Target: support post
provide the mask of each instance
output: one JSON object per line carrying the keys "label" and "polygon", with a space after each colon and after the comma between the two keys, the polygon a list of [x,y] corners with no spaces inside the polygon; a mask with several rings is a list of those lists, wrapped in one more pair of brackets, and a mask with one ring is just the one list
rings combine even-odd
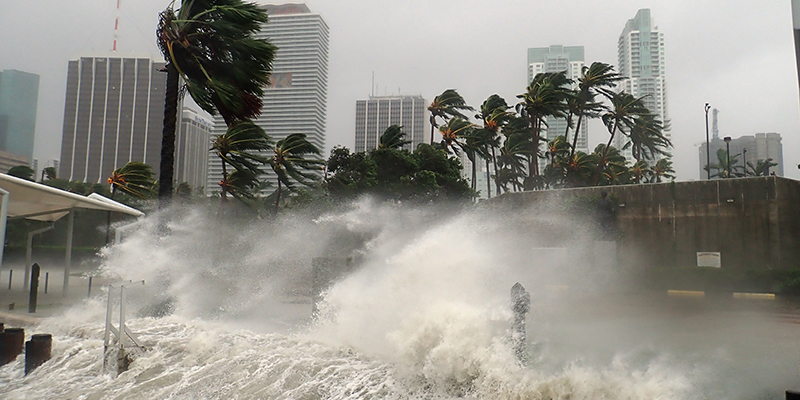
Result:
{"label": "support post", "polygon": [[12,286],[13,276],[13,270],[9,270],[9,279],[8,290],[11,290]]}
{"label": "support post", "polygon": [[52,334],[34,334],[29,341],[25,342],[25,375],[29,374],[33,370],[51,358],[52,340]]}
{"label": "support post", "polygon": [[512,309],[514,313],[514,321],[512,329],[512,342],[517,359],[523,364],[527,363],[526,348],[526,331],[525,327],[526,321],[526,316],[530,307],[530,295],[521,284],[516,282],[511,289]]}
{"label": "support post", "polygon": [[32,252],[32,247],[33,237],[38,234],[54,229],[54,225],[51,224],[50,226],[32,231],[27,234],[26,250],[25,273],[25,280],[23,286],[23,293],[29,287],[29,283],[28,278],[31,272]]}
{"label": "support post", "polygon": [[38,297],[39,278],[40,274],[40,267],[38,263],[34,263],[32,267],[30,282],[30,288],[28,313],[34,313],[36,312]]}
{"label": "support post", "polygon": [[5,246],[5,241],[7,222],[8,208],[9,196],[9,192],[3,189],[0,189],[0,196],[3,198],[0,202],[0,267],[2,267],[4,250]]}
{"label": "support post", "polygon": [[74,209],[69,211],[68,216],[67,240],[66,249],[64,275],[63,288],[62,292],[63,296],[67,296],[68,292],[70,272],[71,266],[72,244],[73,240],[74,216]]}
{"label": "support post", "polygon": [[49,272],[46,272],[45,275],[45,281],[44,292],[46,295],[48,291],[49,277]]}

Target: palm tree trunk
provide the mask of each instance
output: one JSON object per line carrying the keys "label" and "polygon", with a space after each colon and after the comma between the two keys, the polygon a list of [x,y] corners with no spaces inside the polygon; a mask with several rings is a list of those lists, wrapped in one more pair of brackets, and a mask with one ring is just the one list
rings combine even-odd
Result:
{"label": "palm tree trunk", "polygon": [[279,205],[281,196],[282,186],[281,181],[279,176],[278,181],[278,186],[276,199],[275,206],[275,215],[277,215],[279,209]]}
{"label": "palm tree trunk", "polygon": [[[496,147],[492,146],[492,156],[496,188],[496,194],[498,197],[501,193],[501,188],[498,180],[497,179],[497,162],[495,148]],[[488,168],[487,170],[487,175],[488,173]]]}
{"label": "palm tree trunk", "polygon": [[164,118],[163,123],[161,156],[159,176],[159,208],[166,208],[170,203],[172,198],[173,186],[175,141],[176,133],[178,105],[179,75],[176,68],[173,63],[168,63],[166,68],[167,70],[167,80],[165,94]]}
{"label": "palm tree trunk", "polygon": [[226,162],[222,159],[222,173],[223,177],[222,181],[220,197],[221,197],[221,204],[224,204],[227,200],[227,180],[228,178],[226,166]]}
{"label": "palm tree trunk", "polygon": [[583,114],[579,114],[578,119],[576,126],[572,144],[572,147],[570,153],[570,160],[575,153],[577,144],[577,139],[580,131],[581,123],[582,125]]}
{"label": "palm tree trunk", "polygon": [[432,115],[430,119],[431,129],[430,141],[430,145],[432,146],[434,141],[434,131],[436,126],[435,123],[435,116]]}
{"label": "palm tree trunk", "polygon": [[490,172],[490,166],[488,158],[485,161],[486,165],[487,185],[487,198],[492,198],[491,191]]}

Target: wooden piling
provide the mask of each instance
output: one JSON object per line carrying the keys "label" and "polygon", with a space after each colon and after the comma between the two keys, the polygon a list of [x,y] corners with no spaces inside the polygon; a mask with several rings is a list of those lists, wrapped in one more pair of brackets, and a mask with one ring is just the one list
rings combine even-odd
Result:
{"label": "wooden piling", "polygon": [[13,362],[22,351],[24,346],[25,333],[23,328],[6,328],[0,336],[0,366]]}
{"label": "wooden piling", "polygon": [[26,355],[25,362],[25,373],[26,375],[51,358],[52,340],[52,334],[34,334],[29,341],[25,342],[25,351]]}
{"label": "wooden piling", "polygon": [[39,278],[40,274],[40,267],[37,262],[32,265],[30,284],[29,302],[28,313],[34,313],[36,312],[38,297]]}
{"label": "wooden piling", "polygon": [[512,309],[514,313],[514,323],[512,329],[512,341],[514,348],[515,354],[520,362],[525,364],[527,360],[526,353],[526,316],[530,307],[530,295],[520,283],[516,283],[511,289]]}

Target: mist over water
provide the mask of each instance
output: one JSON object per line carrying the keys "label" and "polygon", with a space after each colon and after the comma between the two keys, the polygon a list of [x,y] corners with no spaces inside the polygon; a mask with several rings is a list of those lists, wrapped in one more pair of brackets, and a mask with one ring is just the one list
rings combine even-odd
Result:
{"label": "mist over water", "polygon": [[[320,216],[294,215],[274,220],[229,224],[196,209],[171,219],[169,236],[158,238],[155,216],[145,220],[120,244],[103,250],[103,275],[128,281],[129,326],[149,350],[139,354],[128,371],[115,378],[101,373],[105,294],[67,310],[63,316],[45,320],[33,330],[54,334],[53,359],[23,378],[22,358],[0,369],[0,391],[5,399],[51,398],[86,399],[221,398],[244,399],[664,399],[708,398],[725,393],[731,398],[757,398],[747,391],[722,387],[718,367],[738,360],[722,346],[701,351],[668,343],[670,329],[647,320],[643,325],[607,311],[615,305],[586,307],[587,298],[618,289],[616,273],[592,260],[592,232],[579,224],[543,214],[490,209],[419,208],[382,204],[364,198],[345,210]],[[527,325],[529,366],[518,364],[508,339],[512,319],[508,290],[519,281],[533,294]],[[315,319],[311,317],[311,261],[315,257],[353,257],[358,267],[325,291]],[[552,236],[566,224],[573,226],[568,237]]]}

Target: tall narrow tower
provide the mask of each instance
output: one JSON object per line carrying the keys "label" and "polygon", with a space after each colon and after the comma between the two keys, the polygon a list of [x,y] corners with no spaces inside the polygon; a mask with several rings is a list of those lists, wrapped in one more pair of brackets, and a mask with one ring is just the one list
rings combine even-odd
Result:
{"label": "tall narrow tower", "polygon": [[[653,23],[649,9],[640,9],[633,19],[628,20],[618,40],[618,52],[619,72],[625,78],[621,83],[621,88],[636,97],[642,97],[645,105],[664,125],[664,135],[671,139],[667,100],[664,36]],[[623,148],[627,140],[624,135],[618,135],[615,140],[614,146],[619,149]],[[630,149],[622,151],[630,163],[635,162]]]}
{"label": "tall narrow tower", "polygon": [[[294,4],[264,5],[270,17],[268,23],[264,25],[256,37],[266,39],[278,47],[273,64],[271,84],[264,92],[262,114],[254,122],[265,130],[272,140],[278,141],[293,133],[303,133],[307,135],[307,139],[321,150],[325,149],[326,114],[327,96],[329,28],[320,14],[312,13],[305,3]],[[206,194],[218,192],[222,169],[220,160],[213,156],[209,161],[208,183],[206,187]],[[217,116],[214,121],[213,137],[220,135],[227,131],[223,120]],[[265,177],[274,180],[274,174],[270,173]]]}

